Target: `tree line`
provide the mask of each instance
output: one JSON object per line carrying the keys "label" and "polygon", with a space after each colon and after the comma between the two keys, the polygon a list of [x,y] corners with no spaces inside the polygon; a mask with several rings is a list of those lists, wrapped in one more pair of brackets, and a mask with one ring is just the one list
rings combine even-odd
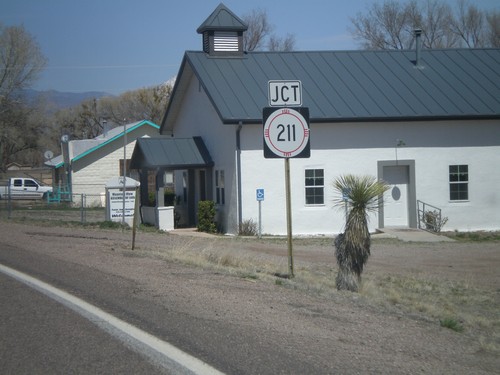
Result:
{"label": "tree line", "polygon": [[[23,96],[23,90],[32,86],[46,66],[46,59],[35,40],[22,26],[6,27],[0,24],[0,172],[5,172],[8,164],[14,162],[36,166],[43,165],[43,152],[49,150],[58,151],[60,147],[60,137],[65,134],[72,139],[92,139],[103,132],[104,122],[117,126],[146,119],[159,124],[168,104],[173,86],[171,82],[127,92],[119,96],[89,99],[74,107],[53,112],[46,111],[49,104],[42,99],[32,103]],[[372,4],[364,13],[359,13],[351,19],[351,34],[363,49],[412,49],[414,28],[422,29],[424,48],[489,47],[500,47],[500,11],[482,10],[465,0],[457,0],[455,8],[442,0],[412,1],[403,2],[386,0]],[[295,37],[292,33],[282,37],[273,32],[274,26],[269,22],[266,11],[257,9],[251,11],[241,18],[249,26],[244,36],[244,46],[247,51],[267,50],[274,51],[291,51],[295,49]]]}
{"label": "tree line", "polygon": [[359,13],[351,19],[351,33],[363,49],[412,49],[415,29],[421,29],[423,46],[430,49],[441,48],[469,48],[500,47],[500,10],[482,10],[475,5],[464,0],[457,0],[454,6],[442,0],[428,0],[424,1],[410,0],[406,2],[387,0],[388,1],[374,3],[363,13]]}

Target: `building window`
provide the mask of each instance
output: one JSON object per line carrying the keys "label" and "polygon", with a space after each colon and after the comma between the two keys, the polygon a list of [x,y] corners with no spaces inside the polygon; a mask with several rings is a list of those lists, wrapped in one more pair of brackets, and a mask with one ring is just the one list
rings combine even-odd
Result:
{"label": "building window", "polygon": [[450,165],[449,168],[450,199],[452,201],[467,200],[469,199],[468,192],[468,183],[469,179],[468,170],[468,165]]}
{"label": "building window", "polygon": [[306,205],[319,205],[324,204],[324,169],[305,169],[305,199]]}
{"label": "building window", "polygon": [[[126,175],[127,177],[131,177],[130,171],[130,167],[131,159],[127,159],[126,162]],[[123,176],[123,159],[120,159],[119,162],[119,176]]]}
{"label": "building window", "polygon": [[216,197],[216,204],[220,204],[221,205],[225,204],[225,197],[224,176],[224,170],[216,170],[215,173],[215,177]]}
{"label": "building window", "polygon": [[183,172],[182,175],[182,182],[183,198],[183,202],[186,203],[187,203],[188,199],[187,188],[187,183],[188,177],[187,172]]}

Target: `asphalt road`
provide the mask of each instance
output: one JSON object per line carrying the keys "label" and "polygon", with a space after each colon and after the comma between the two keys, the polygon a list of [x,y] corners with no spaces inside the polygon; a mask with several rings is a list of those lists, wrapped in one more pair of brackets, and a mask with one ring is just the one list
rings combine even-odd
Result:
{"label": "asphalt road", "polygon": [[[43,287],[32,287],[0,272],[0,361],[2,374],[18,374],[22,373],[39,374],[97,373],[110,374],[120,373],[141,374],[192,374],[189,368],[202,369],[194,373],[203,374],[217,370],[175,347],[164,350],[164,346],[170,344],[153,334],[161,326],[167,325],[159,320],[164,314],[154,301],[136,300],[132,297],[134,287],[115,277],[93,271],[88,268],[65,262],[0,243],[0,267],[28,277],[61,293],[71,298],[75,296],[85,304],[91,302],[91,311],[67,301],[57,295],[51,297],[51,292],[41,291]],[[174,323],[170,328],[173,335],[184,339],[183,325],[192,325],[186,321],[182,324]],[[93,315],[93,308],[103,311],[98,306],[110,312],[112,323],[108,324],[100,315]],[[179,353],[174,351],[174,357],[167,357],[173,351],[179,350],[183,363],[178,364]],[[149,330],[150,334],[138,327]],[[130,332],[135,328],[139,333]],[[186,362],[188,367],[182,367]]]}
{"label": "asphalt road", "polygon": [[[309,373],[312,365],[288,351],[285,343],[262,337],[256,332],[240,327],[232,322],[218,321],[191,316],[190,312],[167,308],[153,298],[145,298],[143,293],[137,293],[138,286],[131,280],[102,272],[96,269],[45,255],[29,249],[7,245],[0,240],[0,264],[31,276],[62,290],[106,311],[121,320],[152,334],[224,373],[238,374],[269,373]],[[32,374],[103,373],[119,373],[152,374],[164,371],[153,358],[137,353],[90,322],[62,305],[2,274],[0,281],[2,285],[0,296],[0,346],[2,373],[11,374],[28,373]],[[187,373],[177,370],[167,370],[167,373]]]}
{"label": "asphalt road", "polygon": [[2,374],[64,374],[77,373],[110,374],[114,373],[155,374],[165,373],[158,368],[127,347],[121,342],[97,327],[97,326],[68,308],[33,289],[7,276],[0,274],[0,329],[0,361]]}

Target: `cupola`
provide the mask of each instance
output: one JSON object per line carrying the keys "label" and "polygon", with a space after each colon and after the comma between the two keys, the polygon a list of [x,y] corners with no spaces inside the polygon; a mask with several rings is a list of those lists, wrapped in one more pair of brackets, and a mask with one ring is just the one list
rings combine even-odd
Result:
{"label": "cupola", "polygon": [[227,8],[224,4],[220,3],[216,9],[212,13],[198,28],[197,32],[203,36],[203,51],[214,56],[236,56],[243,55],[243,32],[247,30],[247,26],[243,21]]}

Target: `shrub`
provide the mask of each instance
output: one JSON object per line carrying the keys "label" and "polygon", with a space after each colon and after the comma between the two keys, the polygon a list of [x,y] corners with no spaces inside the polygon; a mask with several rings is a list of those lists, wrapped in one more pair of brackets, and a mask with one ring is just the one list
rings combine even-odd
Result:
{"label": "shrub", "polygon": [[121,222],[108,221],[104,221],[99,223],[99,228],[102,229],[114,229],[125,228],[129,228],[129,226],[127,225],[123,226]]}
{"label": "shrub", "polygon": [[257,223],[256,223],[252,220],[253,219],[243,220],[239,227],[239,235],[242,236],[256,236],[257,234]]}
{"label": "shrub", "polygon": [[441,215],[437,210],[431,211],[430,210],[424,212],[424,224],[425,222],[426,229],[437,233],[441,232],[442,227],[445,225],[449,218],[445,217],[441,217]]}
{"label": "shrub", "polygon": [[456,332],[463,332],[464,328],[458,321],[452,318],[443,318],[445,319],[440,319],[440,324],[441,326],[452,330]]}
{"label": "shrub", "polygon": [[[171,189],[166,189],[164,192],[164,205],[167,206],[174,206],[177,200],[176,197],[175,192]],[[148,192],[148,202],[149,206],[153,207],[156,206],[156,194],[153,190],[153,192]]]}
{"label": "shrub", "polygon": [[216,212],[215,207],[215,202],[211,201],[199,201],[198,206],[198,225],[197,227],[198,231],[210,233],[216,233],[216,228],[215,216]]}

